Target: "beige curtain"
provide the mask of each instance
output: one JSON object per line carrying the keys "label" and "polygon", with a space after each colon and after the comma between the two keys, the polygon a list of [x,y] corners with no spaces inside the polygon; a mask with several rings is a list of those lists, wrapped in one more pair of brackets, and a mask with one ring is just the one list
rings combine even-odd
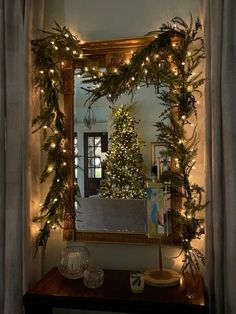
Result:
{"label": "beige curtain", "polygon": [[209,203],[206,213],[207,230],[206,239],[206,256],[207,260],[206,275],[211,314],[236,314],[236,97],[235,93],[236,89],[236,0],[205,0],[205,20],[206,68],[206,126],[207,148],[207,196]]}
{"label": "beige curtain", "polygon": [[[30,31],[32,31],[32,23],[39,20],[32,18],[34,12],[33,1],[15,0],[0,0],[0,112],[0,229],[0,314],[17,314],[23,312],[22,299],[24,289],[28,284],[28,278],[27,274],[36,264],[31,263],[32,258],[27,250],[30,241],[29,222],[28,224],[30,203],[28,198],[29,192],[28,184],[29,178],[29,161],[31,157],[29,153],[30,134],[29,130],[30,120],[30,116],[28,91],[28,71],[30,71],[28,60]],[[40,10],[35,13],[40,15]],[[42,1],[37,1],[39,5]]]}

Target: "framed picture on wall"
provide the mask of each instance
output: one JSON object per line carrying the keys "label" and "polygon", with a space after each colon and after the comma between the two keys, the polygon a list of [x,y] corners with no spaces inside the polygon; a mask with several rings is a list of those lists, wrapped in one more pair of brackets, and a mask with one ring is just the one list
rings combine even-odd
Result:
{"label": "framed picture on wall", "polygon": [[153,177],[154,177],[156,182],[160,182],[161,180],[162,173],[169,170],[171,165],[171,161],[170,157],[166,156],[165,156],[161,153],[164,152],[166,150],[166,146],[162,143],[156,142],[152,142],[151,145],[151,172]]}

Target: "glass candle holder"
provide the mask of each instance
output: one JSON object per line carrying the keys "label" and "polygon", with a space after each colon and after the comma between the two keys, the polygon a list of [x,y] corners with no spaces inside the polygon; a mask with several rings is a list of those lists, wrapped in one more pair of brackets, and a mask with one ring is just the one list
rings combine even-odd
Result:
{"label": "glass candle holder", "polygon": [[130,275],[130,286],[133,293],[142,293],[144,290],[144,276],[143,272],[131,272]]}
{"label": "glass candle holder", "polygon": [[89,252],[87,248],[80,246],[76,246],[72,247],[66,247],[63,252],[63,255],[60,262],[59,261],[58,268],[59,272],[65,277],[71,279],[77,279],[82,277],[85,270],[88,266],[89,260]]}
{"label": "glass candle holder", "polygon": [[103,270],[99,267],[95,266],[90,266],[84,271],[83,278],[83,282],[86,287],[91,288],[96,288],[100,287],[103,283],[104,279],[104,274]]}

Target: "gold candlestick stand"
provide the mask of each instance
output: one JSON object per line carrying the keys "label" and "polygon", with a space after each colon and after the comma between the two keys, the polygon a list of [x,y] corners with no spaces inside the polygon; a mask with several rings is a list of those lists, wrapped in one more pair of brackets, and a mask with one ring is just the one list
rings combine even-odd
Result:
{"label": "gold candlestick stand", "polygon": [[177,272],[170,269],[167,269],[163,268],[162,253],[161,238],[159,238],[159,245],[158,249],[159,255],[159,268],[155,268],[148,270],[144,272],[144,277],[145,283],[152,286],[163,287],[169,287],[174,286],[179,284],[180,280],[180,274]]}

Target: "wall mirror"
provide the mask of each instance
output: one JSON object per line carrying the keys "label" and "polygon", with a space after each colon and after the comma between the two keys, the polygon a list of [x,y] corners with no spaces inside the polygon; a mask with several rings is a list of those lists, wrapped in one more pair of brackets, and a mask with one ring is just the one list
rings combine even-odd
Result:
{"label": "wall mirror", "polygon": [[[69,146],[71,150],[68,159],[70,170],[68,174],[71,187],[76,180],[80,189],[76,197],[77,202],[71,194],[71,200],[74,204],[75,213],[68,212],[65,222],[64,238],[68,240],[115,242],[140,243],[156,243],[157,239],[146,237],[146,201],[142,199],[107,199],[98,197],[98,190],[104,175],[104,164],[105,155],[109,145],[109,135],[111,131],[111,105],[105,97],[101,98],[90,106],[86,102],[88,95],[85,89],[93,88],[82,81],[79,68],[70,63],[64,66],[64,102]],[[156,140],[156,130],[154,125],[158,120],[162,109],[153,86],[147,87],[141,87],[133,99],[134,105],[133,115],[139,123],[137,128],[139,135],[145,143],[142,153],[145,169],[145,173],[151,182],[155,176],[155,170],[156,154],[160,149]],[[107,67],[116,69],[119,65],[129,61],[133,52],[150,43],[154,39],[152,35],[143,37],[91,42],[83,43],[83,52],[103,71]],[[180,200],[166,194],[165,207],[180,208]],[[114,105],[131,104],[131,98],[127,96],[121,96]],[[164,240],[168,242],[173,241],[174,227],[170,233]]]}

